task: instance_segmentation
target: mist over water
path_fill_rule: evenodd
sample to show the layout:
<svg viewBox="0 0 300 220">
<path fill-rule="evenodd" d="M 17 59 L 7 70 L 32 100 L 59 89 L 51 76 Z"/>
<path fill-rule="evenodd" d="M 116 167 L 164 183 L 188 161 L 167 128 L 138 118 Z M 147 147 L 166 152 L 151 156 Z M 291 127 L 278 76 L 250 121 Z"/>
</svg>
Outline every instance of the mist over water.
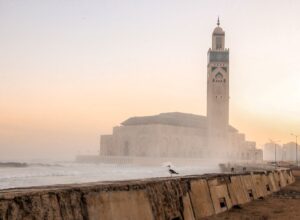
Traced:
<svg viewBox="0 0 300 220">
<path fill-rule="evenodd" d="M 0 168 L 0 189 L 50 185 L 59 184 L 63 184 L 82 183 L 102 181 L 124 180 L 145 178 L 158 177 L 169 177 L 170 175 L 165 164 L 154 166 L 121 165 L 115 164 L 85 164 L 61 162 L 57 163 L 37 164 L 30 164 L 26 167 L 18 167 L 20 168 L 12 167 Z M 181 175 L 190 175 L 216 172 L 220 172 L 217 166 L 209 165 L 211 166 L 173 166 L 176 171 Z"/>
</svg>

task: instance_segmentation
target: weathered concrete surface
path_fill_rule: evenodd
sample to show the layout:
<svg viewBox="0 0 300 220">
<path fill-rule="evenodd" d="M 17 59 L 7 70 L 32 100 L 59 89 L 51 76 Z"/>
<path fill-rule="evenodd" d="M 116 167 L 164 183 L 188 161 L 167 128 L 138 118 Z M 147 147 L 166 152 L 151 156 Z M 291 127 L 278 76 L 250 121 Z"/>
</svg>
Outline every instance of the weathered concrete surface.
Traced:
<svg viewBox="0 0 300 220">
<path fill-rule="evenodd" d="M 286 180 L 287 180 L 287 184 L 293 183 L 295 180 L 294 176 L 293 175 L 291 170 L 283 170 L 283 174 Z"/>
<path fill-rule="evenodd" d="M 283 171 L 279 172 L 278 173 L 280 181 L 280 187 L 285 187 L 287 184 L 287 178 L 286 180 L 284 173 L 283 175 Z"/>
<path fill-rule="evenodd" d="M 183 202 L 184 210 L 183 215 L 184 219 L 189 220 L 195 220 L 195 217 L 194 212 L 192 206 L 191 199 L 189 195 L 190 194 L 185 194 L 187 195 L 183 197 Z"/>
<path fill-rule="evenodd" d="M 44 187 L 36 187 L 20 189 L 4 190 L 0 191 L 0 220 L 22 219 L 69 220 L 73 220 L 102 219 L 106 220 L 115 219 L 121 219 L 136 220 L 140 219 L 151 220 L 172 220 L 185 219 L 192 220 L 199 219 L 226 211 L 232 208 L 232 206 L 244 204 L 254 199 L 266 196 L 273 192 L 277 191 L 284 185 L 294 182 L 294 178 L 290 171 L 286 170 L 278 170 L 278 171 L 246 173 L 236 174 L 215 174 L 196 176 L 189 176 L 170 178 L 158 178 L 139 180 L 112 182 L 104 182 L 74 185 L 64 185 Z"/>
<path fill-rule="evenodd" d="M 232 205 L 234 205 L 243 204 L 251 201 L 243 184 L 241 178 L 243 177 L 239 175 L 235 176 L 230 176 L 229 180 L 230 180 L 227 184 L 229 192 L 231 199 Z"/>
<path fill-rule="evenodd" d="M 251 177 L 252 175 L 252 179 L 255 189 L 256 193 L 258 198 L 263 197 L 267 195 L 265 183 L 262 177 L 264 176 L 260 174 L 252 174 Z"/>
<path fill-rule="evenodd" d="M 148 201 L 145 191 L 137 190 L 139 191 L 133 191 L 129 193 L 125 191 L 115 192 L 111 192 L 97 193 L 93 192 L 86 195 L 85 196 L 87 210 L 87 214 L 91 220 L 106 219 L 126 219 L 139 220 L 142 215 L 144 220 L 150 220 L 154 219 L 152 212 L 151 207 Z"/>
<path fill-rule="evenodd" d="M 198 180 L 192 180 L 191 183 L 191 188 L 190 192 L 189 192 L 194 212 L 196 220 L 202 217 L 209 216 L 215 214 L 215 212 L 207 181 L 206 179 L 200 179 Z"/>
<path fill-rule="evenodd" d="M 237 208 L 234 208 L 227 212 L 216 215 L 208 217 L 202 219 L 209 220 L 271 220 L 299 220 L 300 218 L 300 172 L 295 172 L 295 174 L 293 169 L 293 172 L 296 178 L 296 182 L 287 186 L 279 191 L 274 193 L 271 195 L 266 197 L 262 200 L 257 200 L 250 203 L 245 204 L 241 205 Z"/>
<path fill-rule="evenodd" d="M 184 208 L 190 208 L 188 207 L 184 207 L 183 198 L 187 193 L 187 187 L 186 182 L 182 181 L 179 179 L 175 179 L 171 180 L 160 181 L 155 183 L 151 183 L 147 184 L 146 188 L 148 196 L 149 201 L 152 207 L 152 209 L 155 219 L 175 219 L 177 218 L 182 219 L 183 217 Z"/>
<path fill-rule="evenodd" d="M 256 189 L 252 180 L 252 176 L 248 174 L 249 175 L 244 175 L 240 177 L 241 179 L 241 181 L 245 190 L 246 190 L 248 199 L 251 200 L 257 199 L 258 197 L 256 191 Z"/>
<path fill-rule="evenodd" d="M 268 177 L 271 189 L 272 192 L 276 192 L 280 190 L 280 188 L 278 184 L 278 180 L 276 180 L 275 175 L 273 172 L 268 172 L 267 174 L 267 178 Z"/>
<path fill-rule="evenodd" d="M 271 183 L 268 176 L 268 172 L 266 172 L 266 175 L 261 175 L 261 179 L 263 184 L 262 183 L 262 188 L 263 188 L 265 193 L 267 194 L 265 195 L 269 195 L 273 193 L 275 191 L 272 191 Z"/>
<path fill-rule="evenodd" d="M 281 187 L 281 183 L 280 179 L 279 172 L 275 171 L 273 172 L 275 183 L 277 186 L 279 190 Z"/>
<path fill-rule="evenodd" d="M 210 189 L 211 199 L 212 197 L 213 204 L 215 211 L 216 214 L 227 210 L 231 208 L 232 206 L 232 204 L 227 187 L 228 178 L 230 178 L 227 176 L 223 176 L 219 177 L 208 180 L 208 184 Z M 224 203 L 222 206 L 221 203 Z"/>
</svg>

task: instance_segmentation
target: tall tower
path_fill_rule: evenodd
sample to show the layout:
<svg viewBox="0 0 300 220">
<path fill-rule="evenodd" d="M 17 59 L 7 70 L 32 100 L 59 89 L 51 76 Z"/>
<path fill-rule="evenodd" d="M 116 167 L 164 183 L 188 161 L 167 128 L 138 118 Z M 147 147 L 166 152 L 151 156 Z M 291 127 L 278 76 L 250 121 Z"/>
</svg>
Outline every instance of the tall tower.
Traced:
<svg viewBox="0 0 300 220">
<path fill-rule="evenodd" d="M 219 17 L 218 19 L 217 26 L 214 30 L 212 34 L 212 47 L 208 51 L 207 78 L 207 107 L 208 129 L 208 145 L 209 149 L 215 152 L 220 152 L 220 154 L 225 154 L 228 146 L 228 135 L 229 113 L 229 50 L 225 48 L 225 33 L 220 26 Z"/>
</svg>

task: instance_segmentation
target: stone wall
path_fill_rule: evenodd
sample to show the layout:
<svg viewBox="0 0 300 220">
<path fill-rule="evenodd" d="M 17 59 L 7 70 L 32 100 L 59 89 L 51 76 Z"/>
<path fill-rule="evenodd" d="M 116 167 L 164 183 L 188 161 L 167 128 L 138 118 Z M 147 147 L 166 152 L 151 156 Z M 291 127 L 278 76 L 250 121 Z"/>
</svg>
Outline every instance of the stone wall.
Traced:
<svg viewBox="0 0 300 220">
<path fill-rule="evenodd" d="M 100 156 L 116 156 L 139 157 L 172 157 L 197 158 L 216 157 L 236 159 L 241 160 L 262 161 L 262 151 L 255 148 L 255 142 L 249 142 L 245 140 L 245 135 L 238 133 L 238 131 L 233 129 L 229 129 L 229 147 L 228 148 L 222 145 L 222 149 L 218 147 L 213 150 L 213 147 L 208 147 L 207 131 L 205 126 L 203 127 L 189 127 L 160 124 L 148 124 L 144 125 L 117 126 L 113 128 L 113 134 L 109 135 L 101 135 Z"/>
<path fill-rule="evenodd" d="M 139 180 L 95 183 L 72 185 L 63 185 L 44 187 L 36 187 L 20 189 L 16 189 L 0 191 L 0 220 L 21 219 L 76 219 L 80 220 L 89 219 L 124 219 L 137 220 L 141 219 L 158 220 L 199 219 L 226 211 L 235 205 L 243 204 L 255 199 L 266 196 L 295 181 L 291 170 L 282 170 L 259 172 L 252 172 L 236 174 L 216 174 L 196 176 L 188 176 L 168 178 L 159 178 Z"/>
<path fill-rule="evenodd" d="M 122 126 L 114 127 L 112 135 L 101 135 L 101 143 L 100 152 L 101 156 L 128 156 L 159 157 L 199 157 L 204 154 L 201 150 L 206 144 L 206 130 L 201 128 L 196 128 L 155 124 L 151 124 L 149 125 L 140 125 Z"/>
</svg>

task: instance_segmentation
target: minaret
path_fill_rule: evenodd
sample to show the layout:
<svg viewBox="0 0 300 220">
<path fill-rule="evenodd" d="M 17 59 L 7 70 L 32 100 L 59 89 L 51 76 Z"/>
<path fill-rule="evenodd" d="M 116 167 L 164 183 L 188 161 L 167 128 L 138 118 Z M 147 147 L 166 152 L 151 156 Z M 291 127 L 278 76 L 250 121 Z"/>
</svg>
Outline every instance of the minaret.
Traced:
<svg viewBox="0 0 300 220">
<path fill-rule="evenodd" d="M 208 149 L 214 152 L 218 152 L 222 155 L 226 154 L 226 150 L 228 146 L 228 134 L 229 112 L 229 50 L 225 48 L 225 33 L 220 26 L 220 22 L 218 17 L 217 25 L 212 34 L 212 47 L 208 51 L 207 78 L 207 108 L 208 130 Z"/>
</svg>

